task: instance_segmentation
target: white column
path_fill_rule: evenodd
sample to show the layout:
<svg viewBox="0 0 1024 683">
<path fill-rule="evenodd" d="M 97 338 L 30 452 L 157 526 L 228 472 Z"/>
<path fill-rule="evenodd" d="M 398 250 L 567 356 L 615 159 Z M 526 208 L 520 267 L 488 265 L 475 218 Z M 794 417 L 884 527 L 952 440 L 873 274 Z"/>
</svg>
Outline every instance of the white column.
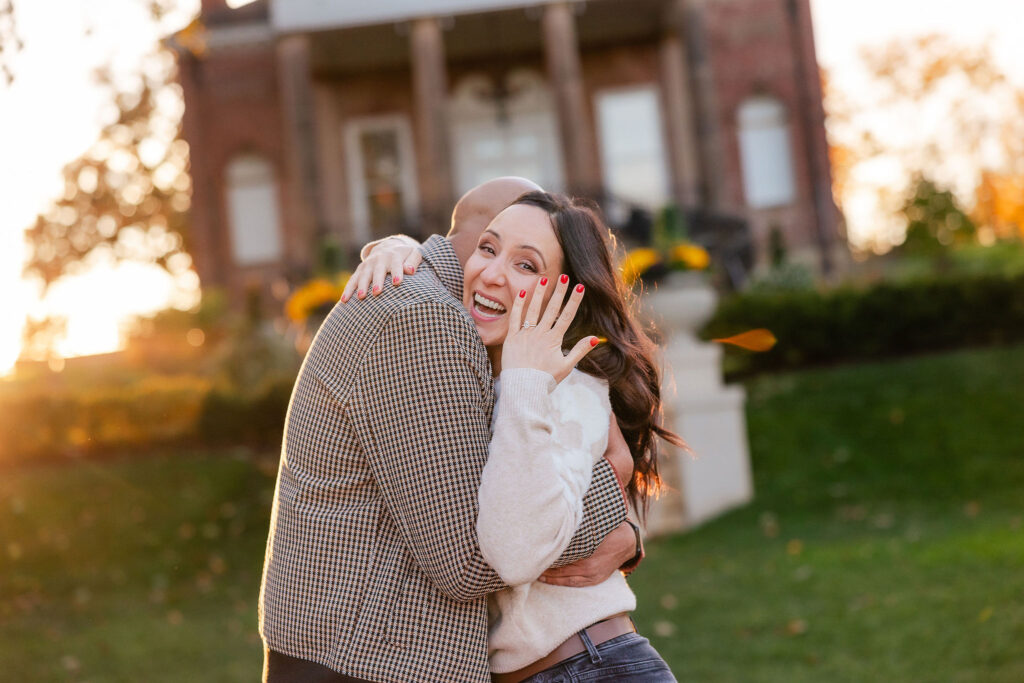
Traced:
<svg viewBox="0 0 1024 683">
<path fill-rule="evenodd" d="M 545 7 L 542 18 L 542 29 L 548 74 L 555 95 L 562 146 L 567 188 L 571 193 L 594 194 L 601 186 L 592 121 L 585 96 L 573 9 L 568 2 L 556 2 Z"/>
<path fill-rule="evenodd" d="M 447 80 L 442 29 L 436 18 L 422 18 L 413 22 L 410 34 L 411 62 L 415 103 L 415 126 L 423 218 L 428 232 L 447 232 L 447 222 L 454 202 L 450 146 L 447 119 Z"/>
</svg>

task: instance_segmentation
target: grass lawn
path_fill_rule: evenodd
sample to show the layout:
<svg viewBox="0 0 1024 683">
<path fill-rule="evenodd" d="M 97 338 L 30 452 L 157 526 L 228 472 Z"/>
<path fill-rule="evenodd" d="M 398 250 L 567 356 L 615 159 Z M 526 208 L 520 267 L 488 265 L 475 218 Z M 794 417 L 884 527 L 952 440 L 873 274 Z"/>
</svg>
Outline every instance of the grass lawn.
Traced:
<svg viewBox="0 0 1024 683">
<path fill-rule="evenodd" d="M 670 662 L 680 681 L 1024 681 L 1024 427 L 1024 346 L 759 378 L 748 383 L 748 414 L 757 497 L 754 503 L 685 535 L 648 544 L 649 558 L 631 580 L 639 598 L 638 624 Z M 256 681 L 261 661 L 255 609 L 276 462 L 238 452 L 197 452 L 104 461 L 22 466 L 0 475 L 0 679 L 16 681 Z"/>
</svg>

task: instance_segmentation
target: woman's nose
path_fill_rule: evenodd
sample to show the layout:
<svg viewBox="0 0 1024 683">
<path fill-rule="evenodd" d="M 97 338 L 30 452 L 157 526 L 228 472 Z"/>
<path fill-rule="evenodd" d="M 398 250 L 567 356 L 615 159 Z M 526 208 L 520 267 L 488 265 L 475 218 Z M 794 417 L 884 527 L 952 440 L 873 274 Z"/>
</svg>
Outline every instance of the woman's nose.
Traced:
<svg viewBox="0 0 1024 683">
<path fill-rule="evenodd" d="M 481 274 L 482 278 L 489 284 L 498 285 L 503 284 L 505 279 L 505 270 L 503 264 L 499 263 L 499 259 L 495 259 L 490 262 Z"/>
</svg>

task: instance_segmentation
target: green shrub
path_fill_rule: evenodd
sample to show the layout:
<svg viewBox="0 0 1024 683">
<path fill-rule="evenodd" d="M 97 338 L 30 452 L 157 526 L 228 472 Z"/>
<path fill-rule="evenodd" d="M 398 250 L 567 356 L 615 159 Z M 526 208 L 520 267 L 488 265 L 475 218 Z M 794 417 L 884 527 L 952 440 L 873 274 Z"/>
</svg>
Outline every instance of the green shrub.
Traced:
<svg viewBox="0 0 1024 683">
<path fill-rule="evenodd" d="M 0 463 L 46 456 L 71 456 L 118 448 L 140 448 L 187 439 L 193 436 L 203 399 L 210 387 L 208 380 L 189 376 L 159 376 L 153 375 L 127 386 L 77 386 L 42 387 L 30 390 L 3 392 L 0 396 Z"/>
<path fill-rule="evenodd" d="M 772 351 L 758 354 L 730 350 L 726 360 L 726 373 L 734 376 L 781 369 L 890 357 L 955 348 L 1000 345 L 1024 340 L 1024 275 L 1009 278 L 997 276 L 963 276 L 952 279 L 879 284 L 866 289 L 847 287 L 826 292 L 808 291 L 738 294 L 724 300 L 701 336 L 708 338 L 725 337 L 750 328 L 770 328 L 780 342 Z"/>
<path fill-rule="evenodd" d="M 292 386 L 290 377 L 269 381 L 252 391 L 240 392 L 226 385 L 214 389 L 209 379 L 192 376 L 169 376 L 151 375 L 127 385 L 66 383 L 48 386 L 42 385 L 0 392 L 0 463 L 57 457 L 69 457 L 128 450 L 143 453 L 158 446 L 192 443 L 273 447 L 279 444 Z"/>
<path fill-rule="evenodd" d="M 243 444 L 270 446 L 280 443 L 286 414 L 293 384 L 291 379 L 281 379 L 267 383 L 256 392 L 242 393 L 224 388 L 216 389 L 208 393 L 203 403 L 197 427 L 198 436 L 206 445 Z"/>
</svg>

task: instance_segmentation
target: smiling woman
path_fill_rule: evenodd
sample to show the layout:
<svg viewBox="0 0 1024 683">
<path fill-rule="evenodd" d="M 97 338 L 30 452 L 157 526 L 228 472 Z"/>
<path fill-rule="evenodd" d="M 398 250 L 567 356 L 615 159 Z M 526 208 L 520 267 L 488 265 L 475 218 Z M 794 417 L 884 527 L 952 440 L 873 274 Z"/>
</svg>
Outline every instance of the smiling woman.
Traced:
<svg viewBox="0 0 1024 683">
<path fill-rule="evenodd" d="M 500 213 L 482 234 L 476 249 L 465 265 L 463 304 L 470 313 L 485 346 L 492 350 L 492 367 L 500 367 L 500 346 L 508 331 L 509 313 L 515 296 L 523 290 L 531 297 L 538 279 L 555 278 L 562 270 L 562 252 L 549 217 L 545 211 L 535 206 L 514 204 Z M 548 299 L 553 290 L 548 290 Z"/>
</svg>

